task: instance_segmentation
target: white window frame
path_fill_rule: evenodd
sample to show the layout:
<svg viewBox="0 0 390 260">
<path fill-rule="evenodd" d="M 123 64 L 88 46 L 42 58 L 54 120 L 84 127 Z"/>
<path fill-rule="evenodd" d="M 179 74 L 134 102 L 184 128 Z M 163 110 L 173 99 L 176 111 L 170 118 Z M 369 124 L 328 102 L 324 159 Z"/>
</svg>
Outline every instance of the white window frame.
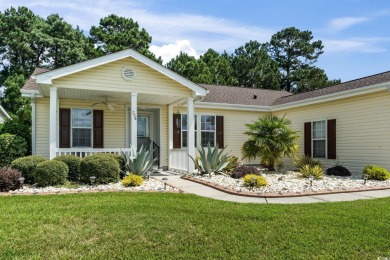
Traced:
<svg viewBox="0 0 390 260">
<path fill-rule="evenodd" d="M 216 143 L 216 131 L 217 125 L 216 118 L 216 114 L 205 113 L 201 113 L 199 119 L 200 125 L 199 123 L 200 130 L 199 128 L 200 134 L 200 138 L 199 142 L 201 147 L 205 147 L 207 146 L 203 146 L 202 141 L 202 132 L 214 132 L 214 146 L 211 147 L 215 147 Z M 215 128 L 214 130 L 202 130 L 202 116 L 214 116 Z"/>
<path fill-rule="evenodd" d="M 187 126 L 187 130 L 183 130 L 183 115 L 187 115 L 187 113 L 181 113 L 180 120 L 181 120 L 180 123 L 181 124 L 180 126 L 181 136 L 180 134 L 181 142 L 181 148 L 186 148 L 188 147 L 188 124 Z M 196 122 L 196 123 L 194 126 L 195 145 L 195 147 L 196 149 L 198 140 L 197 135 L 197 128 L 195 128 L 195 126 L 199 126 L 198 121 L 197 123 L 198 119 L 199 118 L 197 113 L 194 113 L 194 124 Z M 187 132 L 187 146 L 185 147 L 183 145 L 183 132 Z M 188 123 L 188 118 L 187 121 Z"/>
<path fill-rule="evenodd" d="M 311 150 L 312 158 L 321 159 L 328 159 L 328 143 L 327 122 L 329 120 L 325 119 L 321 119 L 319 120 L 315 120 L 311 122 Z M 325 157 L 314 157 L 314 141 L 318 141 L 316 140 L 324 140 L 325 142 Z M 318 138 L 314 139 L 314 133 L 313 135 L 314 129 L 314 123 L 317 122 L 322 122 L 322 120 L 325 124 L 325 138 Z"/>
<path fill-rule="evenodd" d="M 71 143 L 71 147 L 80 148 L 93 148 L 93 114 L 94 110 L 90 108 L 84 108 L 76 107 L 72 107 L 71 110 L 71 119 L 70 117 L 71 123 L 71 129 L 70 133 Z M 86 110 L 90 110 L 91 112 L 91 116 L 92 118 L 91 123 L 91 127 L 77 127 L 73 127 L 73 110 L 75 109 Z M 90 147 L 82 146 L 74 146 L 73 143 L 73 130 L 74 128 L 77 129 L 91 129 L 91 145 Z"/>
</svg>

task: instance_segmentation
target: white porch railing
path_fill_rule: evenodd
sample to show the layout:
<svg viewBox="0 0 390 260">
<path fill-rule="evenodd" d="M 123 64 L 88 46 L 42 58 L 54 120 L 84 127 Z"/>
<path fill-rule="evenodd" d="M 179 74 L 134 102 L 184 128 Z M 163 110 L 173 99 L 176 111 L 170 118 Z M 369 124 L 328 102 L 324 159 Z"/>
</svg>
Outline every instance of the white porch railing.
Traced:
<svg viewBox="0 0 390 260">
<path fill-rule="evenodd" d="M 171 149 L 170 152 L 171 159 L 170 161 L 171 163 L 170 168 L 176 170 L 184 171 L 188 171 L 188 162 L 189 158 L 191 160 L 187 154 L 187 149 Z"/>
<path fill-rule="evenodd" d="M 120 154 L 125 153 L 128 157 L 131 153 L 131 148 L 57 148 L 56 151 L 56 156 L 65 155 L 75 155 L 81 158 L 91 155 L 99 153 L 107 153 Z"/>
</svg>

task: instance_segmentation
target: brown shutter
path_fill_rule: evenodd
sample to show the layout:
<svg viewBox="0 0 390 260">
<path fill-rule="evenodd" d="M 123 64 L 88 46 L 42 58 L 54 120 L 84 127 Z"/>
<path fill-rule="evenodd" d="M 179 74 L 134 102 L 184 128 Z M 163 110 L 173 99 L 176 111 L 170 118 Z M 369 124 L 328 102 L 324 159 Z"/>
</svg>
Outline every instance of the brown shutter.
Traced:
<svg viewBox="0 0 390 260">
<path fill-rule="evenodd" d="M 223 148 L 224 146 L 224 117 L 222 116 L 216 116 L 216 141 L 219 148 Z"/>
<path fill-rule="evenodd" d="M 327 148 L 328 155 L 328 159 L 336 159 L 336 119 L 332 119 L 327 121 L 327 142 L 328 150 Z"/>
<path fill-rule="evenodd" d="M 104 134 L 103 129 L 104 125 L 103 118 L 103 110 L 94 110 L 93 113 L 93 148 L 103 148 L 104 146 Z"/>
<path fill-rule="evenodd" d="M 304 154 L 307 156 L 311 156 L 312 145 L 311 134 L 312 136 L 311 127 L 311 122 L 308 122 L 304 123 Z"/>
<path fill-rule="evenodd" d="M 62 148 L 69 148 L 71 147 L 70 143 L 70 139 L 71 133 L 70 134 L 71 128 L 71 110 L 69 109 L 60 108 L 59 111 L 59 147 Z"/>
<path fill-rule="evenodd" d="M 181 114 L 173 114 L 173 148 L 181 148 Z"/>
</svg>

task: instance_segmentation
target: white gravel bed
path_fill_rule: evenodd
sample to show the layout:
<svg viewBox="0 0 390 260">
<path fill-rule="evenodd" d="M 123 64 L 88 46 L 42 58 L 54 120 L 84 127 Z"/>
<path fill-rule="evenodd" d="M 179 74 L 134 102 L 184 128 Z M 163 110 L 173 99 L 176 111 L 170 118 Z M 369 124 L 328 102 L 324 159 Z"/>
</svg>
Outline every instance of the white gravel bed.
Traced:
<svg viewBox="0 0 390 260">
<path fill-rule="evenodd" d="M 133 187 L 125 187 L 120 183 L 113 183 L 102 185 L 93 185 L 95 186 L 89 185 L 81 184 L 76 188 L 72 188 L 61 186 L 63 187 L 42 187 L 44 188 L 38 187 L 33 187 L 29 185 L 24 185 L 21 189 L 9 192 L 11 193 L 18 194 L 33 193 L 31 194 L 42 193 L 51 193 L 72 192 L 95 191 L 104 191 L 109 190 L 126 191 L 130 190 L 139 191 L 164 191 L 164 183 L 156 179 L 150 178 L 150 180 L 144 180 L 144 182 L 141 186 Z M 166 191 L 179 191 L 179 190 L 168 185 L 166 185 Z"/>
<path fill-rule="evenodd" d="M 352 189 L 362 189 L 366 187 L 390 187 L 390 180 L 383 181 L 369 180 L 364 185 L 364 180 L 360 177 L 353 176 L 349 177 L 331 176 L 324 176 L 323 179 L 317 180 L 313 180 L 312 187 L 308 179 L 299 177 L 297 172 L 288 172 L 284 174 L 278 173 L 273 174 L 269 173 L 261 175 L 266 178 L 268 185 L 265 187 L 250 189 L 252 188 L 244 186 L 243 179 L 235 179 L 228 176 L 220 175 L 215 175 L 210 178 L 206 175 L 202 176 L 194 176 L 196 178 L 216 184 L 221 187 L 231 189 L 237 191 L 249 191 L 257 193 L 291 193 L 313 191 L 330 191 Z"/>
</svg>

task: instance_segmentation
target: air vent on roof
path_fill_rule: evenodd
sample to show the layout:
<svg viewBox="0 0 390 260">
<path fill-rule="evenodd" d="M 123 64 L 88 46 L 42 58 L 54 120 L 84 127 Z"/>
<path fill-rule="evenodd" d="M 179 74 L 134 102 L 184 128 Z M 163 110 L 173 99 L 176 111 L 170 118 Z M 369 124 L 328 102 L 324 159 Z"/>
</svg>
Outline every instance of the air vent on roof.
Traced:
<svg viewBox="0 0 390 260">
<path fill-rule="evenodd" d="M 134 69 L 130 67 L 124 67 L 122 70 L 122 77 L 126 80 L 132 80 L 134 79 L 136 74 Z"/>
</svg>

